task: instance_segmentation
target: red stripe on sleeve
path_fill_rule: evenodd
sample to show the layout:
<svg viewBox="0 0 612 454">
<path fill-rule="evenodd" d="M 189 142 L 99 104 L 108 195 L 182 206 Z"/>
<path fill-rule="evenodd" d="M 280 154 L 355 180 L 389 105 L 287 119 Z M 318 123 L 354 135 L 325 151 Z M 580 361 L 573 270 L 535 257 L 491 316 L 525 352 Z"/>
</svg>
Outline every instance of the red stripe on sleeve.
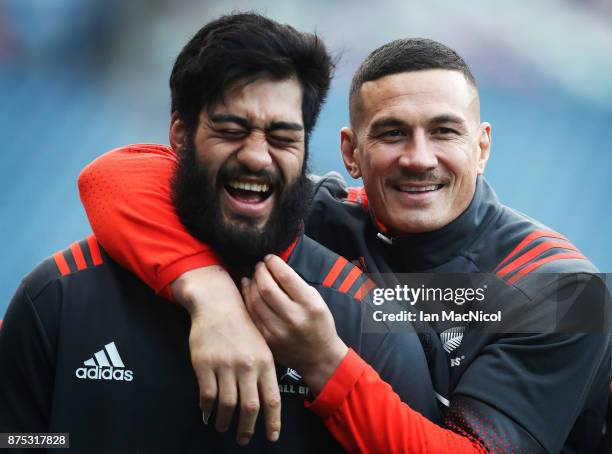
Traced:
<svg viewBox="0 0 612 454">
<path fill-rule="evenodd" d="M 555 232 L 549 231 L 534 231 L 529 234 L 498 264 L 494 270 L 495 272 L 510 259 L 536 239 L 543 237 L 555 238 L 564 240 L 568 242 L 567 238 L 562 235 Z"/>
<path fill-rule="evenodd" d="M 71 251 L 77 267 L 77 270 L 83 270 L 87 268 L 87 265 L 81 248 L 78 242 L 74 242 L 70 247 Z"/>
<path fill-rule="evenodd" d="M 338 258 L 321 284 L 330 288 L 334 283 L 344 267 L 348 262 L 344 257 L 338 257 Z"/>
<path fill-rule="evenodd" d="M 362 273 L 357 267 L 353 267 L 353 268 L 346 277 L 340 286 L 339 289 L 340 292 L 346 293 Z"/>
<path fill-rule="evenodd" d="M 63 276 L 67 275 L 71 273 L 70 269 L 62 252 L 56 252 L 53 256 L 54 259 L 60 273 Z"/>
<path fill-rule="evenodd" d="M 361 286 L 357 291 L 354 296 L 354 297 L 360 301 L 362 301 L 369 292 L 376 286 L 375 282 L 370 279 L 367 279 Z"/>
<path fill-rule="evenodd" d="M 87 241 L 89 248 L 93 264 L 95 266 L 101 265 L 103 262 L 98 242 L 94 235 L 90 235 L 87 239 Z"/>
<path fill-rule="evenodd" d="M 570 243 L 566 242 L 545 241 L 527 252 L 501 269 L 496 274 L 497 276 L 502 277 L 510 273 L 548 250 L 555 248 L 560 248 L 577 251 L 577 248 Z"/>
<path fill-rule="evenodd" d="M 558 260 L 569 259 L 586 259 L 586 257 L 579 252 L 574 252 L 570 253 L 558 253 L 544 258 L 532 263 L 524 268 L 518 272 L 508 280 L 508 284 L 513 284 L 521 279 L 535 269 L 543 265 L 552 261 Z"/>
</svg>

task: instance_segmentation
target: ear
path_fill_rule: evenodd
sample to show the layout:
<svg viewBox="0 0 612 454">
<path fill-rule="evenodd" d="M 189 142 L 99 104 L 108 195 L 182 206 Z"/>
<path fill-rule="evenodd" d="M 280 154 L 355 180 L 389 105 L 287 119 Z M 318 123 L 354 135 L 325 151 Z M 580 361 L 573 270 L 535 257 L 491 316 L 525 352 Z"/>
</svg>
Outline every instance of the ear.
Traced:
<svg viewBox="0 0 612 454">
<path fill-rule="evenodd" d="M 351 177 L 357 179 L 362 176 L 360 166 L 355 132 L 351 129 L 347 127 L 343 127 L 341 130 L 341 143 L 340 145 L 343 162 L 348 172 Z"/>
<path fill-rule="evenodd" d="M 479 150 L 478 163 L 478 174 L 481 175 L 483 174 L 487 163 L 489 158 L 491 146 L 491 125 L 485 122 L 480 125 L 479 140 L 478 146 Z"/>
<path fill-rule="evenodd" d="M 178 112 L 173 112 L 171 118 L 169 133 L 169 138 L 170 144 L 172 148 L 175 152 L 179 152 L 183 147 L 185 143 L 186 137 L 186 127 L 182 120 L 179 117 Z"/>
</svg>

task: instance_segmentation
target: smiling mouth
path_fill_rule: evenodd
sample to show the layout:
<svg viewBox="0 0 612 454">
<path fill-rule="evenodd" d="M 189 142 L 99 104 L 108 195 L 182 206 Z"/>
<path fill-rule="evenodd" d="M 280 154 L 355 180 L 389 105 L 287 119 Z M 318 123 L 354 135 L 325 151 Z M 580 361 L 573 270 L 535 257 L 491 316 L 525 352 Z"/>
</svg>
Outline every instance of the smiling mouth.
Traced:
<svg viewBox="0 0 612 454">
<path fill-rule="evenodd" d="M 444 187 L 444 184 L 433 184 L 429 185 L 423 185 L 419 186 L 409 185 L 398 185 L 394 186 L 398 191 L 406 193 L 415 194 L 420 194 L 436 192 L 437 191 Z"/>
<path fill-rule="evenodd" d="M 257 204 L 265 201 L 274 193 L 274 186 L 268 183 L 242 180 L 231 180 L 223 186 L 231 197 L 243 203 L 252 204 Z"/>
</svg>

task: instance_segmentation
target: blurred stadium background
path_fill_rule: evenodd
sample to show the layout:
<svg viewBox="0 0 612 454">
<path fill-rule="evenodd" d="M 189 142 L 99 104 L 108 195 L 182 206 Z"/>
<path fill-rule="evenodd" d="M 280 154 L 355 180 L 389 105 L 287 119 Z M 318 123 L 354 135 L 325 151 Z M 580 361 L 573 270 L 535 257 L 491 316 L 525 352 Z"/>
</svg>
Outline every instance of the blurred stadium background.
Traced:
<svg viewBox="0 0 612 454">
<path fill-rule="evenodd" d="M 209 19 L 233 10 L 255 10 L 301 30 L 318 32 L 334 52 L 342 54 L 332 91 L 312 140 L 312 171 L 343 170 L 338 150 L 339 128 L 348 123 L 347 96 L 349 80 L 360 61 L 374 48 L 397 37 L 419 36 L 437 39 L 458 50 L 473 68 L 481 89 L 482 117 L 493 124 L 493 152 L 486 174 L 501 198 L 507 204 L 567 235 L 603 272 L 612 272 L 612 44 L 612 3 L 607 0 L 521 0 L 493 2 L 482 0 L 417 2 L 404 0 L 365 1 L 334 0 L 285 1 L 37 0 L 0 0 L 0 124 L 3 146 L 0 159 L 0 216 L 0 319 L 21 278 L 42 259 L 90 232 L 75 186 L 80 169 L 102 152 L 127 143 L 166 142 L 169 111 L 168 73 L 182 45 Z"/>
</svg>

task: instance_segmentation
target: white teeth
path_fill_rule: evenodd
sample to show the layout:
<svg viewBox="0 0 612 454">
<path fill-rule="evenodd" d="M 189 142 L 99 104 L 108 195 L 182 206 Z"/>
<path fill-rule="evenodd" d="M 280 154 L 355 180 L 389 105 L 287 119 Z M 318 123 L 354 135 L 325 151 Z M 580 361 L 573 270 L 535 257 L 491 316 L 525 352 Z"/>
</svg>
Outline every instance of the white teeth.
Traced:
<svg viewBox="0 0 612 454">
<path fill-rule="evenodd" d="M 229 186 L 235 189 L 245 190 L 249 191 L 258 192 L 266 192 L 270 189 L 268 184 L 263 184 L 243 182 L 237 180 L 233 180 L 228 183 Z"/>
<path fill-rule="evenodd" d="M 400 190 L 407 192 L 424 192 L 437 190 L 440 186 L 441 185 L 431 185 L 427 186 L 418 187 L 412 186 L 400 186 Z"/>
</svg>

